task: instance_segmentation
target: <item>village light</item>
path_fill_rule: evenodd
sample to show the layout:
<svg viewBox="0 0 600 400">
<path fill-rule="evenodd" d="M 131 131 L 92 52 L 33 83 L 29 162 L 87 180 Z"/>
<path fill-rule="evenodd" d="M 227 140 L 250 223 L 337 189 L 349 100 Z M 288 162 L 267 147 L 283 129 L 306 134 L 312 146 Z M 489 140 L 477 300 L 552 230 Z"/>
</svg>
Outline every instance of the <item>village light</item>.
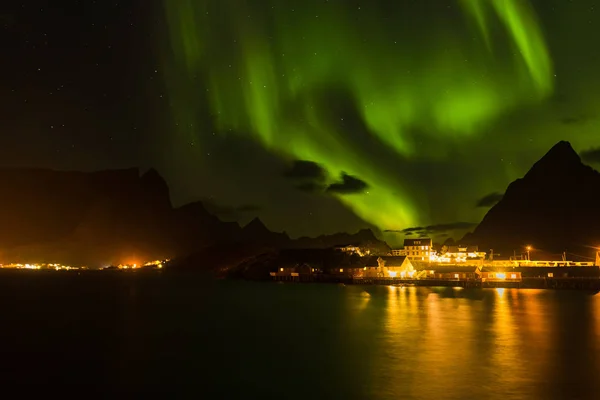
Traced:
<svg viewBox="0 0 600 400">
<path fill-rule="evenodd" d="M 499 279 L 506 279 L 506 274 L 504 273 L 497 273 L 496 276 Z"/>
<path fill-rule="evenodd" d="M 391 277 L 396 277 L 397 273 L 398 272 L 393 271 L 389 271 L 390 278 Z"/>
</svg>

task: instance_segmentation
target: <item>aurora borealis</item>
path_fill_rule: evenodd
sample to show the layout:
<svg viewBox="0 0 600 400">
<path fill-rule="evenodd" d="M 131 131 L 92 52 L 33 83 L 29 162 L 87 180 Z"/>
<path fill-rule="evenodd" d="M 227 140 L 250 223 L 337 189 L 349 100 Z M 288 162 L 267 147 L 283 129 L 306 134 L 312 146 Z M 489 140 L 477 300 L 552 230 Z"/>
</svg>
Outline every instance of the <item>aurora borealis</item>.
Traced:
<svg viewBox="0 0 600 400">
<path fill-rule="evenodd" d="M 251 137 L 266 149 L 288 159 L 308 160 L 321 164 L 333 180 L 343 173 L 358 177 L 368 183 L 368 189 L 361 193 L 339 195 L 338 199 L 360 217 L 382 229 L 401 229 L 426 222 L 429 210 L 419 206 L 419 195 L 408 187 L 402 174 L 377 159 L 381 151 L 392 153 L 405 162 L 422 156 L 443 157 L 439 149 L 419 148 L 410 132 L 421 131 L 437 136 L 460 138 L 473 136 L 510 111 L 543 101 L 552 93 L 554 82 L 552 62 L 540 25 L 530 4 L 521 0 L 463 0 L 456 2 L 424 1 L 417 7 L 414 2 L 298 1 L 264 1 L 259 5 L 233 0 L 165 1 L 176 71 L 170 79 L 177 80 L 171 95 L 184 133 L 196 123 L 197 105 L 206 100 L 212 112 L 216 128 Z M 347 124 L 338 104 L 352 108 L 354 123 Z M 356 141 L 357 131 L 367 137 Z M 425 184 L 420 195 L 427 195 Z"/>
<path fill-rule="evenodd" d="M 482 220 L 491 199 L 497 199 L 511 181 L 519 177 L 558 140 L 569 140 L 580 153 L 599 148 L 600 52 L 593 43 L 600 35 L 600 22 L 593 0 L 408 0 L 404 1 L 310 0 L 139 0 L 116 5 L 83 2 L 68 15 L 35 4 L 29 11 L 18 4 L 1 16 L 6 32 L 23 46 L 7 57 L 24 60 L 21 65 L 6 63 L 3 87 L 8 89 L 4 130 L 20 129 L 19 139 L 0 139 L 3 164 L 45 166 L 64 169 L 95 169 L 154 165 L 168 180 L 175 205 L 203 198 L 219 216 L 245 222 L 257 214 L 272 230 L 285 230 L 292 236 L 351 231 L 370 225 L 383 231 L 435 225 L 467 227 Z M 314 166 L 299 174 L 288 173 L 295 165 Z"/>
</svg>

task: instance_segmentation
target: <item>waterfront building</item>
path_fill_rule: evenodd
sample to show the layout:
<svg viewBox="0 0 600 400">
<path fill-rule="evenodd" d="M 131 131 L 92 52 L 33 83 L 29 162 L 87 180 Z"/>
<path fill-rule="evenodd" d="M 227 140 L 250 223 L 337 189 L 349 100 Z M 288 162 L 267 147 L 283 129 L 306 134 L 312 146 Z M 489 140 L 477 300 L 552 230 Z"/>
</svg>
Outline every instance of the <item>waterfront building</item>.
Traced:
<svg viewBox="0 0 600 400">
<path fill-rule="evenodd" d="M 411 278 L 414 277 L 415 270 L 408 256 L 382 256 L 378 258 L 379 266 L 384 276 L 407 278 Z"/>
<path fill-rule="evenodd" d="M 485 258 L 486 254 L 485 252 L 480 252 L 478 246 L 474 245 L 469 246 L 463 245 L 456 246 L 444 246 L 442 253 L 439 257 L 435 260 L 439 262 L 456 263 L 482 263 Z"/>
<path fill-rule="evenodd" d="M 378 256 L 380 257 L 372 256 L 366 261 L 364 269 L 364 277 L 387 277 L 410 278 L 415 278 L 415 269 L 407 256 Z"/>
<path fill-rule="evenodd" d="M 522 279 L 522 272 L 516 268 L 510 269 L 500 268 L 486 267 L 481 268 L 481 278 L 482 282 L 520 282 Z"/>
<path fill-rule="evenodd" d="M 365 269 L 364 265 L 340 265 L 339 268 L 332 268 L 329 273 L 334 276 L 355 277 L 364 277 Z"/>
<path fill-rule="evenodd" d="M 520 267 L 518 266 L 527 267 L 590 267 L 594 266 L 594 262 L 590 261 L 586 261 L 582 262 L 580 261 L 556 260 L 526 260 L 516 259 L 501 260 L 495 259 L 492 261 L 486 262 L 486 265 L 498 267 L 504 266 L 509 267 Z"/>
<path fill-rule="evenodd" d="M 281 264 L 278 266 L 276 271 L 271 271 L 269 276 L 276 278 L 285 278 L 293 280 L 307 280 L 315 276 L 319 275 L 323 273 L 322 269 L 317 265 L 313 265 L 306 263 L 299 263 L 297 264 Z"/>
<path fill-rule="evenodd" d="M 422 269 L 421 269 L 418 274 L 419 279 L 425 279 L 456 280 L 476 280 L 480 278 L 481 272 L 480 267 L 476 266 L 454 265 L 437 265 Z"/>
<path fill-rule="evenodd" d="M 380 264 L 378 260 L 379 260 L 380 257 L 376 256 L 371 256 L 366 259 L 365 263 L 364 272 L 364 276 L 366 277 L 373 278 L 382 277 L 382 274 L 379 269 Z"/>
<path fill-rule="evenodd" d="M 519 266 L 512 268 L 496 268 L 484 267 L 483 271 L 498 271 L 505 272 L 507 275 L 513 272 L 520 273 L 523 278 L 591 278 L 596 279 L 600 278 L 600 268 L 595 266 Z"/>
<path fill-rule="evenodd" d="M 402 256 L 406 256 L 411 261 L 430 261 L 430 257 L 434 254 L 432 247 L 432 239 L 424 237 L 425 238 L 411 239 L 404 239 L 404 248 L 400 251 L 394 252 L 396 251 L 392 250 L 392 255 Z"/>
</svg>

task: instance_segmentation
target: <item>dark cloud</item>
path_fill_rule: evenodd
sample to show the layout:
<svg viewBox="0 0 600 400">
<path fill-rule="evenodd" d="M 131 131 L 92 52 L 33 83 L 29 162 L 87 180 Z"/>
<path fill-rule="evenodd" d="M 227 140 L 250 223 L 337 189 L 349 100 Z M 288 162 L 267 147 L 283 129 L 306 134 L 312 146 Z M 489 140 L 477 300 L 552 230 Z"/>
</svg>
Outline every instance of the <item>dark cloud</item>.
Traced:
<svg viewBox="0 0 600 400">
<path fill-rule="evenodd" d="M 583 161 L 587 163 L 600 163 L 600 147 L 595 147 L 597 148 L 591 148 L 580 152 L 580 156 L 582 160 Z"/>
<path fill-rule="evenodd" d="M 495 192 L 488 194 L 479 199 L 476 204 L 476 207 L 481 208 L 488 208 L 493 206 L 497 203 L 503 198 L 503 194 L 498 192 Z"/>
<path fill-rule="evenodd" d="M 565 125 L 571 125 L 584 124 L 590 122 L 590 121 L 595 119 L 595 117 L 591 115 L 588 115 L 582 114 L 580 115 L 572 116 L 565 117 L 560 120 L 561 123 Z"/>
<path fill-rule="evenodd" d="M 360 179 L 342 172 L 342 178 L 341 182 L 337 182 L 332 184 L 327 187 L 327 192 L 331 193 L 344 194 L 355 194 L 364 192 L 368 188 L 368 184 Z"/>
<path fill-rule="evenodd" d="M 326 177 L 326 172 L 324 168 L 319 164 L 315 162 L 311 161 L 301 160 L 295 160 L 292 165 L 288 170 L 284 172 L 284 176 L 291 179 L 307 179 L 317 181 L 323 181 Z"/>
<path fill-rule="evenodd" d="M 470 229 L 478 225 L 477 223 L 463 222 L 455 222 L 453 223 L 439 224 L 420 227 L 414 227 L 408 228 L 401 230 L 385 230 L 384 232 L 402 233 L 407 236 L 416 235 L 422 236 L 431 235 L 439 235 L 446 234 L 449 232 L 459 230 L 465 230 Z"/>
</svg>

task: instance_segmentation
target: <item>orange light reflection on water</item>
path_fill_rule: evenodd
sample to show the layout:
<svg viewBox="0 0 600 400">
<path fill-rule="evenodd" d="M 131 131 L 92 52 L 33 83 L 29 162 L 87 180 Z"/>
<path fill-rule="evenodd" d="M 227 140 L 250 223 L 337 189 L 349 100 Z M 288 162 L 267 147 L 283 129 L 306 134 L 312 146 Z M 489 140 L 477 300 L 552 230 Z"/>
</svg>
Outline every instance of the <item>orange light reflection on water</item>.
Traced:
<svg viewBox="0 0 600 400">
<path fill-rule="evenodd" d="M 501 387 L 503 396 L 522 398 L 535 398 L 544 395 L 544 388 L 532 383 L 543 381 L 548 374 L 550 348 L 553 340 L 545 310 L 541 303 L 543 299 L 541 292 L 532 290 L 498 289 L 473 291 L 448 288 L 442 289 L 388 287 L 376 294 L 385 297 L 384 303 L 377 303 L 386 308 L 380 326 L 381 334 L 375 335 L 374 340 L 380 340 L 385 353 L 381 357 L 385 362 L 376 363 L 372 369 L 372 378 L 379 386 L 387 388 L 386 396 L 423 396 L 434 399 L 450 387 L 470 387 L 470 397 L 487 396 Z M 532 352 L 536 357 L 524 358 L 523 354 Z M 410 360 L 405 359 L 406 355 L 411 355 Z M 474 376 L 478 383 L 473 385 Z"/>
</svg>

